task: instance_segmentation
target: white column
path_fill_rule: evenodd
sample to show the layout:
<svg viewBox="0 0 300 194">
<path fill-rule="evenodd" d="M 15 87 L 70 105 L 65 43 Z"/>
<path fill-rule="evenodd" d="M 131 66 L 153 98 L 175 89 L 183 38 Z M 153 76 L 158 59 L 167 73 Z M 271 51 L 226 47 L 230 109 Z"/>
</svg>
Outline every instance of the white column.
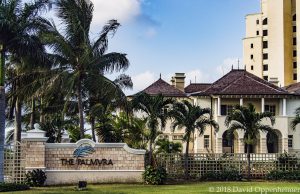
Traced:
<svg viewBox="0 0 300 194">
<path fill-rule="evenodd" d="M 243 98 L 240 98 L 240 106 L 243 106 Z"/>
<path fill-rule="evenodd" d="M 282 116 L 286 116 L 287 115 L 286 110 L 286 99 L 283 99 L 282 108 Z"/>
<path fill-rule="evenodd" d="M 216 100 L 214 100 L 214 112 L 215 120 L 217 120 L 218 112 L 218 101 Z"/>
<path fill-rule="evenodd" d="M 265 99 L 263 97 L 261 100 L 261 112 L 265 112 Z"/>
<path fill-rule="evenodd" d="M 221 116 L 221 99 L 222 98 L 218 97 L 218 102 L 217 100 L 218 104 L 218 116 Z"/>
</svg>

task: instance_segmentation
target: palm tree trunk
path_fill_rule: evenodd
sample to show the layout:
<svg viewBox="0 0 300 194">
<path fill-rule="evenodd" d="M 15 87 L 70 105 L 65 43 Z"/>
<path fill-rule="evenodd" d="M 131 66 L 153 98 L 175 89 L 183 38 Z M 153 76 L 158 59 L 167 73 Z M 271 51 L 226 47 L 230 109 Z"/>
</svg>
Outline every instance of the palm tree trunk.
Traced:
<svg viewBox="0 0 300 194">
<path fill-rule="evenodd" d="M 21 132 L 22 130 L 21 125 L 22 109 L 21 111 L 22 108 L 19 96 L 16 101 L 15 112 L 15 121 L 14 138 L 14 142 L 20 142 L 21 140 Z"/>
<path fill-rule="evenodd" d="M 4 182 L 4 152 L 5 134 L 5 110 L 6 106 L 5 105 L 5 89 L 4 85 L 5 73 L 5 54 L 4 50 L 3 45 L 0 45 L 0 88 L 0 182 Z"/>
<path fill-rule="evenodd" d="M 31 110 L 30 125 L 30 130 L 34 128 L 35 118 L 35 101 L 33 97 L 32 99 Z"/>
<path fill-rule="evenodd" d="M 43 99 L 41 96 L 40 105 L 40 123 L 43 124 L 45 123 L 45 117 L 43 105 Z"/>
<path fill-rule="evenodd" d="M 83 139 L 84 137 L 84 124 L 83 109 L 82 94 L 81 82 L 79 80 L 79 83 L 77 89 L 78 105 L 79 117 L 80 133 L 80 138 Z"/>
<path fill-rule="evenodd" d="M 251 163 L 250 158 L 250 151 L 251 145 L 249 144 L 247 144 L 247 161 L 248 169 L 247 167 L 248 173 L 248 179 L 249 181 L 251 177 L 249 176 L 251 176 L 250 171 L 250 161 Z"/>
<path fill-rule="evenodd" d="M 189 159 L 189 146 L 190 136 L 188 136 L 186 145 L 185 158 L 185 178 L 188 179 L 189 179 L 188 162 L 190 161 L 188 161 Z"/>
<path fill-rule="evenodd" d="M 91 117 L 90 121 L 92 134 L 92 138 L 94 142 L 96 142 L 95 129 L 95 118 L 93 117 Z"/>
<path fill-rule="evenodd" d="M 5 91 L 4 86 L 1 86 L 0 84 L 0 182 L 4 182 L 4 151 L 5 133 Z M 1 76 L 0 78 L 1 80 Z"/>
</svg>

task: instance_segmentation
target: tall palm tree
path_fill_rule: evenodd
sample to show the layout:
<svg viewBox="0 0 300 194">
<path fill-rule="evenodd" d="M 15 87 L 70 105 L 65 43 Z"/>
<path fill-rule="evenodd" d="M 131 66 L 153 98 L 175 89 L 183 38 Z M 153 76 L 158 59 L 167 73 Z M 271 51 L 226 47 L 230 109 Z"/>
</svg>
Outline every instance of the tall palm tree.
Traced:
<svg viewBox="0 0 300 194">
<path fill-rule="evenodd" d="M 164 97 L 162 94 L 160 94 L 156 96 L 150 96 L 149 94 L 143 93 L 139 93 L 133 98 L 132 103 L 133 110 L 137 111 L 141 111 L 145 114 L 145 118 L 147 122 L 147 126 L 150 131 L 149 136 L 149 163 L 152 164 L 153 145 L 157 136 L 162 132 L 158 129 L 160 128 L 164 128 L 166 124 L 168 116 L 167 112 L 165 111 L 168 107 L 174 103 L 174 99 Z"/>
<path fill-rule="evenodd" d="M 208 125 L 209 126 L 213 126 L 217 132 L 219 127 L 216 121 L 212 120 L 211 117 L 211 109 L 209 108 L 202 108 L 198 106 L 191 104 L 189 101 L 185 100 L 181 102 L 179 102 L 174 104 L 173 108 L 170 112 L 170 116 L 174 119 L 172 124 L 173 132 L 177 127 L 181 128 L 185 128 L 185 132 L 183 140 L 186 141 L 185 162 L 185 175 L 187 179 L 189 175 L 188 171 L 189 145 L 191 136 L 196 132 L 196 129 L 198 131 L 200 135 L 203 135 Z"/>
<path fill-rule="evenodd" d="M 297 107 L 295 114 L 296 112 L 296 115 L 294 119 L 292 121 L 291 126 L 293 130 L 296 130 L 296 127 L 299 123 L 300 125 L 300 106 L 298 109 Z"/>
<path fill-rule="evenodd" d="M 247 153 L 248 175 L 249 180 L 250 178 L 250 153 L 251 145 L 253 145 L 257 142 L 257 138 L 258 138 L 261 131 L 266 132 L 273 136 L 276 134 L 275 129 L 272 127 L 275 123 L 275 119 L 272 113 L 266 112 L 260 113 L 256 112 L 256 110 L 253 104 L 249 104 L 248 107 L 239 106 L 239 105 L 234 107 L 233 111 L 226 117 L 225 124 L 228 128 L 229 133 L 232 134 L 236 131 L 240 130 L 244 132 L 244 142 L 246 147 L 247 145 Z M 269 119 L 271 123 L 272 126 L 268 125 L 262 124 L 262 119 Z"/>
<path fill-rule="evenodd" d="M 5 58 L 8 53 L 15 55 L 18 57 L 22 57 L 30 55 L 31 57 L 36 58 L 43 60 L 44 47 L 43 47 L 35 33 L 42 27 L 43 27 L 44 19 L 39 16 L 38 12 L 45 10 L 46 6 L 49 2 L 48 0 L 38 0 L 31 3 L 22 4 L 21 0 L 1 0 L 0 3 L 0 182 L 2 182 L 4 178 L 3 171 L 3 160 L 4 152 L 3 148 L 4 144 L 5 128 L 5 70 Z"/>
<path fill-rule="evenodd" d="M 81 139 L 84 137 L 84 110 L 83 101 L 87 96 L 89 91 L 91 91 L 98 87 L 98 83 L 105 82 L 113 84 L 113 82 L 104 76 L 105 73 L 110 72 L 124 70 L 129 66 L 129 62 L 126 57 L 126 54 L 113 52 L 111 53 L 106 53 L 108 46 L 108 38 L 110 34 L 114 34 L 120 25 L 116 20 L 112 20 L 106 25 L 104 27 L 98 38 L 94 42 L 90 38 L 90 28 L 93 16 L 93 11 L 94 7 L 91 1 L 85 0 L 58 0 L 55 4 L 57 8 L 57 16 L 62 21 L 63 31 L 59 31 L 54 24 L 48 25 L 44 32 L 41 35 L 44 43 L 48 45 L 53 53 L 52 56 L 59 69 L 61 70 L 61 73 L 51 81 L 50 85 L 54 85 L 58 82 L 63 83 L 60 86 L 61 90 L 66 93 L 66 98 L 69 99 L 76 97 L 78 104 L 78 109 L 80 132 Z"/>
</svg>

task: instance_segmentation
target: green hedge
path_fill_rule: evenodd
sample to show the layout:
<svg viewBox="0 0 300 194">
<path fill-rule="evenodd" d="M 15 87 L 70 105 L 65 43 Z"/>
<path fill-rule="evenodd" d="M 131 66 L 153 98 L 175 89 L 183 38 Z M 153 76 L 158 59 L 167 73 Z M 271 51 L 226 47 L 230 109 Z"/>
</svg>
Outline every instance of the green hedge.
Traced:
<svg viewBox="0 0 300 194">
<path fill-rule="evenodd" d="M 25 184 L 9 183 L 0 183 L 0 192 L 18 191 L 27 190 L 31 189 L 30 188 L 29 186 Z"/>
<path fill-rule="evenodd" d="M 283 171 L 275 170 L 273 171 L 272 171 L 268 174 L 267 174 L 266 178 L 269 180 L 300 180 L 300 171 Z"/>
<path fill-rule="evenodd" d="M 211 172 L 204 174 L 201 178 L 202 180 L 209 181 L 241 181 L 243 177 L 237 170 L 232 169 L 230 170 L 225 170 L 218 172 Z"/>
</svg>

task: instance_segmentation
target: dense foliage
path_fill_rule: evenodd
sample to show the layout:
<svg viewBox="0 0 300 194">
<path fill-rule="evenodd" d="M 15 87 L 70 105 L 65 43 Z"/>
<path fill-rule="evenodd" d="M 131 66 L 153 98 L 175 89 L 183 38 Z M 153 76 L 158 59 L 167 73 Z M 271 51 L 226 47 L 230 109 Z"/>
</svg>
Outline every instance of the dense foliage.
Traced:
<svg viewBox="0 0 300 194">
<path fill-rule="evenodd" d="M 0 183 L 0 192 L 7 192 L 16 191 L 29 190 L 30 188 L 29 186 L 25 184 L 9 183 Z"/>
<path fill-rule="evenodd" d="M 43 171 L 39 169 L 35 169 L 35 170 L 30 171 L 26 173 L 26 184 L 30 185 L 28 186 L 39 187 L 44 186 L 45 180 L 46 182 L 47 177 L 44 171 Z"/>
<path fill-rule="evenodd" d="M 241 181 L 243 177 L 239 172 L 238 170 L 234 169 L 226 169 L 219 172 L 215 171 L 214 173 L 214 171 L 204 174 L 201 178 L 202 180 L 211 181 Z"/>
<path fill-rule="evenodd" d="M 145 184 L 156 185 L 160 185 L 164 184 L 167 178 L 167 174 L 165 168 L 161 167 L 154 167 L 149 165 L 149 166 L 146 167 L 144 173 L 143 172 L 143 177 Z"/>
<path fill-rule="evenodd" d="M 300 173 L 299 169 L 298 171 L 287 171 L 275 170 L 273 171 L 272 171 L 268 174 L 267 174 L 266 178 L 269 180 L 300 180 Z"/>
</svg>

